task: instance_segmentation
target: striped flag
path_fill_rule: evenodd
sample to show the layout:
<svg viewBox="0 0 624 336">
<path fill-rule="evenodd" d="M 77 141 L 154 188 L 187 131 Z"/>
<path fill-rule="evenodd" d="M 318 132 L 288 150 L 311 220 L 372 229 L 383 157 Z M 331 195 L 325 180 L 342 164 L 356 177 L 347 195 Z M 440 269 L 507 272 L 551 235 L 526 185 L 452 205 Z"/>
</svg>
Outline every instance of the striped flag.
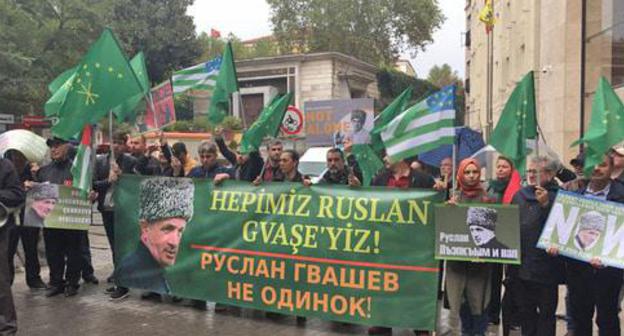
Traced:
<svg viewBox="0 0 624 336">
<path fill-rule="evenodd" d="M 452 144 L 455 136 L 455 129 L 454 125 L 456 113 L 455 108 L 455 86 L 448 86 L 401 113 L 381 130 L 381 136 L 388 156 L 394 162 L 434 149 L 444 144 Z"/>
<path fill-rule="evenodd" d="M 72 187 L 79 189 L 86 195 L 91 189 L 93 167 L 92 162 L 93 157 L 92 140 L 92 128 L 90 124 L 85 125 L 82 133 L 81 140 L 77 153 L 72 164 L 71 172 L 72 176 Z"/>
<path fill-rule="evenodd" d="M 191 67 L 178 71 L 174 72 L 172 79 L 174 95 L 179 94 L 191 89 L 198 90 L 212 91 L 214 89 L 221 64 L 222 58 L 218 57 L 207 62 L 201 63 Z"/>
</svg>

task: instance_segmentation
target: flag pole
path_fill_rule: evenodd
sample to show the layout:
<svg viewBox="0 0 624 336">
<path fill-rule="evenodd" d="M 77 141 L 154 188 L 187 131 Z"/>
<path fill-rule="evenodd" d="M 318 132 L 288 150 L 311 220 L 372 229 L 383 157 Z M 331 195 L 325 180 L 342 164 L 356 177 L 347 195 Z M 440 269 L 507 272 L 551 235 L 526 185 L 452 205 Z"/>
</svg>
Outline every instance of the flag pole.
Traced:
<svg viewBox="0 0 624 336">
<path fill-rule="evenodd" d="M 486 90 L 486 124 L 487 122 L 486 131 L 486 138 L 489 142 L 493 127 L 493 31 L 494 27 L 493 26 L 486 28 L 487 36 L 487 57 Z M 492 0 L 491 5 L 493 14 L 494 8 L 493 10 L 494 5 Z"/>
<path fill-rule="evenodd" d="M 247 125 L 245 115 L 244 106 L 242 100 L 242 96 L 239 90 L 237 93 L 240 116 L 243 124 L 243 128 L 246 130 L 247 129 Z"/>
<path fill-rule="evenodd" d="M 110 149 L 110 154 L 112 158 L 112 160 L 115 160 L 114 150 L 113 141 L 113 130 L 112 132 L 113 124 L 113 114 L 112 110 L 109 110 L 109 125 L 108 130 Z M 111 165 L 113 161 L 110 161 Z"/>
<path fill-rule="evenodd" d="M 91 151 L 90 166 L 91 164 L 92 177 L 92 179 L 95 174 L 96 159 L 96 155 L 97 156 L 95 140 L 95 133 L 97 130 L 97 124 L 93 124 L 91 127 L 91 137 L 90 141 Z M 93 208 L 91 205 L 90 210 L 90 224 L 93 224 L 93 217 L 94 215 Z"/>
</svg>

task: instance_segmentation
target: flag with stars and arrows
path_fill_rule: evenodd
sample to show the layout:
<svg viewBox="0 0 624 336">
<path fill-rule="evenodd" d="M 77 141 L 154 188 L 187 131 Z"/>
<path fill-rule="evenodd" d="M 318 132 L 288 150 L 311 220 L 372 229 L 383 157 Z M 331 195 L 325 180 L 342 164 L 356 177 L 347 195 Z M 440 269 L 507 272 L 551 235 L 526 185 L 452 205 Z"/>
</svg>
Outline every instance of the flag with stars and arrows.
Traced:
<svg viewBox="0 0 624 336">
<path fill-rule="evenodd" d="M 240 152 L 243 154 L 247 154 L 253 151 L 257 151 L 262 142 L 265 137 L 276 137 L 278 133 L 287 109 L 293 98 L 293 93 L 288 93 L 282 96 L 274 98 L 272 102 L 266 107 L 262 111 L 256 120 L 247 131 L 244 132 L 240 145 Z"/>
<path fill-rule="evenodd" d="M 592 102 L 592 115 L 588 129 L 583 138 L 576 141 L 572 146 L 582 143 L 585 145 L 585 161 L 584 172 L 585 176 L 590 176 L 595 166 L 603 162 L 604 156 L 610 148 L 624 140 L 624 105 L 605 78 L 601 77 Z"/>
<path fill-rule="evenodd" d="M 123 121 L 134 121 L 136 118 L 136 107 L 148 96 L 150 88 L 150 83 L 145 63 L 145 58 L 143 52 L 140 52 L 134 56 L 130 62 L 130 65 L 140 83 L 142 90 L 142 92 L 128 99 L 124 102 L 116 107 L 112 110 L 117 119 Z"/>
<path fill-rule="evenodd" d="M 511 160 L 520 174 L 524 175 L 526 162 L 526 158 L 529 153 L 526 144 L 527 139 L 537 139 L 537 127 L 535 101 L 533 72 L 531 71 L 522 78 L 513 91 L 506 103 L 496 126 L 491 135 L 489 143 L 500 153 Z"/>
<path fill-rule="evenodd" d="M 45 109 L 47 116 L 54 116 L 59 119 L 52 128 L 52 133 L 60 138 L 69 139 L 78 135 L 86 124 L 95 124 L 111 110 L 130 98 L 142 93 L 142 86 L 121 49 L 111 30 L 105 29 L 98 40 L 92 45 L 77 67 L 70 79 L 54 94 L 46 104 Z"/>
</svg>

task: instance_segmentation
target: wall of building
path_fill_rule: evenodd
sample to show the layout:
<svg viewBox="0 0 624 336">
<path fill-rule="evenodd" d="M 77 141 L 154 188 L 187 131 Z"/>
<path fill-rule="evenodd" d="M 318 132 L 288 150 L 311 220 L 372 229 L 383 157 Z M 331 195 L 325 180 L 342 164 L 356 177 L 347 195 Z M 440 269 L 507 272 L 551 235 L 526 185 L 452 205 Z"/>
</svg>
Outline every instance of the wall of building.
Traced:
<svg viewBox="0 0 624 336">
<path fill-rule="evenodd" d="M 299 68 L 300 96 L 300 107 L 302 108 L 306 101 L 326 99 L 333 96 L 333 61 L 329 59 L 306 61 L 301 63 Z"/>
<path fill-rule="evenodd" d="M 538 121 L 546 141 L 562 158 L 566 162 L 577 153 L 578 148 L 570 148 L 570 144 L 579 137 L 580 83 L 581 8 L 580 1 L 497 0 L 494 4 L 497 20 L 493 33 L 494 52 L 493 73 L 493 115 L 492 126 L 495 127 L 506 101 L 520 79 L 529 71 L 534 71 Z M 467 102 L 468 113 L 466 120 L 470 127 L 485 131 L 487 126 L 486 109 L 487 38 L 483 24 L 478 19 L 478 14 L 484 4 L 480 1 L 471 1 L 470 6 L 466 8 L 466 16 L 470 18 L 471 44 L 466 53 L 467 72 L 471 87 Z"/>
</svg>

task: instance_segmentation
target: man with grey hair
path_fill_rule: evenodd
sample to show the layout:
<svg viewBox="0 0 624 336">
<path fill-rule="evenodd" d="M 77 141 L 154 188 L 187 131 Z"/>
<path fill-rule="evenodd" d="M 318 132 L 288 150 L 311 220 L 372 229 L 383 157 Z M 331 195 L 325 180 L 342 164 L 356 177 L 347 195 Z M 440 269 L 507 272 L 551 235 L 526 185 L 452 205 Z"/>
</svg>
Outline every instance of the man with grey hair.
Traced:
<svg viewBox="0 0 624 336">
<path fill-rule="evenodd" d="M 351 112 L 350 118 L 350 122 L 351 128 L 349 136 L 353 144 L 366 144 L 370 142 L 370 137 L 369 130 L 365 128 L 366 124 L 367 117 L 367 113 L 360 109 L 356 109 Z"/>
<path fill-rule="evenodd" d="M 218 151 L 217 146 L 214 142 L 204 141 L 198 146 L 198 154 L 200 161 L 200 165 L 193 168 L 186 177 L 195 178 L 203 178 L 212 179 L 216 185 L 225 180 L 233 178 L 233 172 L 229 169 L 221 165 L 218 161 Z"/>
<path fill-rule="evenodd" d="M 507 249 L 509 248 L 496 239 L 496 233 L 495 233 L 498 216 L 496 209 L 483 207 L 470 207 L 467 211 L 467 223 L 474 243 L 479 247 L 495 249 Z"/>
<path fill-rule="evenodd" d="M 58 185 L 47 183 L 34 183 L 31 189 L 28 193 L 29 198 L 32 199 L 32 202 L 24 214 L 24 225 L 29 226 L 43 228 L 45 219 L 53 210 L 58 200 L 59 196 Z"/>
<path fill-rule="evenodd" d="M 160 177 L 146 179 L 141 183 L 139 201 L 139 213 L 140 241 L 136 250 L 122 259 L 115 271 L 115 278 L 121 285 L 131 287 L 140 288 L 163 294 L 170 294 L 170 286 L 165 278 L 164 268 L 171 266 L 175 263 L 183 231 L 193 215 L 194 186 L 192 180 L 185 178 L 176 178 Z"/>
<path fill-rule="evenodd" d="M 590 211 L 583 214 L 580 219 L 574 240 L 574 243 L 577 248 L 582 251 L 587 251 L 593 248 L 599 240 L 601 235 L 604 231 L 606 226 L 606 219 L 604 215 L 596 211 Z"/>
<path fill-rule="evenodd" d="M 556 329 L 556 319 L 555 315 L 558 298 L 558 286 L 563 280 L 565 271 L 563 261 L 558 257 L 550 256 L 543 250 L 536 247 L 538 241 L 559 188 L 555 178 L 558 167 L 557 162 L 548 157 L 534 157 L 528 162 L 527 177 L 528 185 L 517 192 L 511 202 L 519 207 L 520 218 L 521 264 L 517 266 L 509 265 L 507 270 L 506 293 L 514 304 L 519 305 L 520 324 L 523 335 L 555 335 Z M 508 306 L 503 305 L 503 324 L 507 325 Z"/>
</svg>

